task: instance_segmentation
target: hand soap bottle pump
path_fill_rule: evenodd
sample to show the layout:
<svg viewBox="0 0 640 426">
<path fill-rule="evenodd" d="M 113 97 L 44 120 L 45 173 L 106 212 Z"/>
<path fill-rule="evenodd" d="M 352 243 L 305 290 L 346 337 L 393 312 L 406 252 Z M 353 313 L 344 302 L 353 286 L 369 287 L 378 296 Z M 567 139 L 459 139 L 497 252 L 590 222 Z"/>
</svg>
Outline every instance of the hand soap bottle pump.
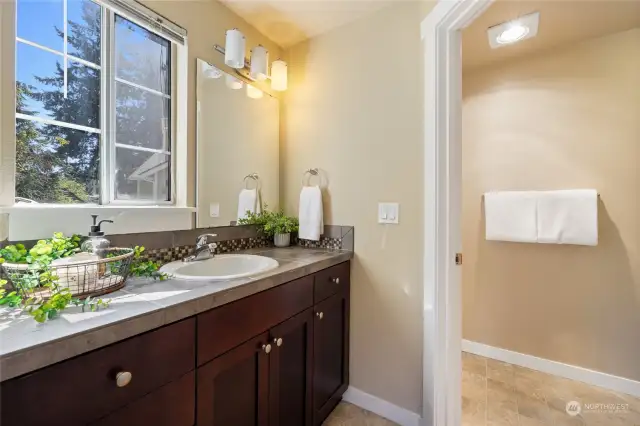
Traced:
<svg viewBox="0 0 640 426">
<path fill-rule="evenodd" d="M 84 252 L 93 253 L 101 257 L 104 257 L 104 251 L 110 247 L 110 241 L 104 237 L 104 233 L 101 229 L 102 222 L 113 223 L 113 220 L 102 220 L 97 223 L 98 215 L 91 215 L 94 224 L 90 227 L 90 231 L 88 234 L 88 238 L 81 244 L 81 251 Z"/>
</svg>

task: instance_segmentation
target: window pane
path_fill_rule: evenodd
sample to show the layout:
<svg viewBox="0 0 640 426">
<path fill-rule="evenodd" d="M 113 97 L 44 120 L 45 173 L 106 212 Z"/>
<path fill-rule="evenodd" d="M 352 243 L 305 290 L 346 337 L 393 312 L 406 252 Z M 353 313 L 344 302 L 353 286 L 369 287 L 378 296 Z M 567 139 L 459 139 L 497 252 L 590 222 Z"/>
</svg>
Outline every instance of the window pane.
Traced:
<svg viewBox="0 0 640 426">
<path fill-rule="evenodd" d="M 147 200 L 166 201 L 170 199 L 169 193 L 170 187 L 170 156 L 163 154 L 147 152 L 118 147 L 116 151 L 116 200 Z"/>
<path fill-rule="evenodd" d="M 99 135 L 97 134 L 37 123 L 29 120 L 16 119 L 16 195 L 42 203 L 97 203 L 99 199 Z"/>
<path fill-rule="evenodd" d="M 121 17 L 116 15 L 115 25 L 116 63 L 116 76 L 128 81 L 170 95 L 170 42 L 139 26 Z"/>
<path fill-rule="evenodd" d="M 101 13 L 101 9 L 99 5 L 88 0 L 68 0 L 67 10 L 68 24 L 68 53 L 72 55 L 95 64 L 100 64 Z"/>
<path fill-rule="evenodd" d="M 63 51 L 63 0 L 17 0 L 17 36 L 24 39 L 61 52 Z"/>
<path fill-rule="evenodd" d="M 61 56 L 21 43 L 17 43 L 17 76 L 18 94 L 23 98 L 16 111 L 26 114 L 49 118 L 67 123 L 96 128 L 100 127 L 99 117 L 100 113 L 100 71 L 69 61 L 68 72 L 67 96 L 65 99 L 63 89 L 64 81 Z"/>
<path fill-rule="evenodd" d="M 170 107 L 170 100 L 162 96 L 118 82 L 117 81 L 116 100 L 116 143 L 169 151 L 170 131 L 169 127 Z"/>
</svg>

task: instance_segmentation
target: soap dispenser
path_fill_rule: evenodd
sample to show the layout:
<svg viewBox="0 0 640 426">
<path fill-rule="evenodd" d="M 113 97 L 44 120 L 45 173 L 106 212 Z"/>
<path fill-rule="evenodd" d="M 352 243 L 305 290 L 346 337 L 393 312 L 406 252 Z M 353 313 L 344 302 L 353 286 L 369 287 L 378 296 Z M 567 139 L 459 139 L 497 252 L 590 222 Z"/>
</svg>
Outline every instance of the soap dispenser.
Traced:
<svg viewBox="0 0 640 426">
<path fill-rule="evenodd" d="M 104 257 L 104 251 L 110 247 L 110 241 L 104 237 L 104 233 L 101 229 L 102 222 L 113 223 L 113 220 L 102 220 L 97 223 L 98 215 L 91 215 L 94 224 L 90 227 L 90 231 L 88 234 L 88 238 L 81 244 L 81 251 L 95 254 L 100 257 Z"/>
</svg>

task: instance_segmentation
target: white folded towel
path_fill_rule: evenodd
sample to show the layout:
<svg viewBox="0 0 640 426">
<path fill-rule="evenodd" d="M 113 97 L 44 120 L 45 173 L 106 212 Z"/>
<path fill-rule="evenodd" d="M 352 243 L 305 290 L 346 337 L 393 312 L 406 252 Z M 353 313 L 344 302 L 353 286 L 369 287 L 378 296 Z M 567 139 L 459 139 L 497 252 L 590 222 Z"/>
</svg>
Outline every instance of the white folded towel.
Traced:
<svg viewBox="0 0 640 426">
<path fill-rule="evenodd" d="M 485 220 L 486 224 L 486 240 L 535 243 L 537 239 L 536 216 L 536 197 L 535 192 L 519 191 L 507 191 L 503 192 L 489 192 L 484 195 Z"/>
<path fill-rule="evenodd" d="M 303 186 L 300 196 L 299 209 L 299 230 L 298 235 L 300 239 L 319 241 L 320 236 L 323 232 L 323 212 L 322 195 L 319 186 Z"/>
<path fill-rule="evenodd" d="M 257 189 L 242 189 L 239 194 L 238 207 L 238 220 L 242 219 L 247 217 L 247 211 L 254 213 L 258 213 L 261 211 L 261 207 L 259 204 L 259 195 Z"/>
<path fill-rule="evenodd" d="M 590 189 L 586 190 L 566 190 L 538 192 L 537 223 L 538 234 L 537 239 L 539 243 L 568 244 L 596 246 L 598 242 L 598 196 L 596 190 Z"/>
</svg>

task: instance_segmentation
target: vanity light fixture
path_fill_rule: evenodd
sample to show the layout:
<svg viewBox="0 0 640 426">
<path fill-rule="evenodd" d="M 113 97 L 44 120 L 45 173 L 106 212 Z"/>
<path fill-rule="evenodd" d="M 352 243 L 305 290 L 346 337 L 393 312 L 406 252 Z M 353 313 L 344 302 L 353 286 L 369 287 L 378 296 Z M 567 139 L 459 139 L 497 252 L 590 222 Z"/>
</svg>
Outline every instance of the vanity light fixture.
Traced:
<svg viewBox="0 0 640 426">
<path fill-rule="evenodd" d="M 228 88 L 236 90 L 241 89 L 242 89 L 244 85 L 243 81 L 231 75 L 227 74 L 225 76 L 225 83 Z"/>
<path fill-rule="evenodd" d="M 280 59 L 273 62 L 271 68 L 271 76 L 268 72 L 268 50 L 260 45 L 252 49 L 251 60 L 241 58 L 237 52 L 244 52 L 244 36 L 242 36 L 242 49 L 235 47 L 240 43 L 237 38 L 237 34 L 242 34 L 239 30 L 234 29 L 227 31 L 227 43 L 225 48 L 215 43 L 214 50 L 225 56 L 225 64 L 236 69 L 236 73 L 244 80 L 253 81 L 260 81 L 271 80 L 271 88 L 276 91 L 283 91 L 287 90 L 288 82 L 288 67 L 286 62 Z M 228 53 L 230 48 L 235 50 L 233 54 Z M 245 61 L 243 66 L 238 65 Z"/>
<path fill-rule="evenodd" d="M 272 63 L 271 70 L 271 86 L 273 90 L 279 91 L 283 91 L 287 90 L 288 82 L 288 68 L 286 63 L 282 60 L 278 59 Z"/>
<path fill-rule="evenodd" d="M 535 37 L 537 35 L 539 23 L 539 12 L 535 12 L 521 17 L 517 19 L 488 28 L 487 32 L 491 48 L 497 48 L 531 38 Z"/>
<path fill-rule="evenodd" d="M 263 91 L 251 85 L 247 84 L 246 86 L 247 96 L 250 98 L 255 99 L 259 99 L 263 97 Z"/>
<path fill-rule="evenodd" d="M 225 64 L 231 68 L 240 69 L 245 68 L 245 36 L 236 28 L 226 31 L 226 39 L 224 52 L 225 56 Z"/>
<path fill-rule="evenodd" d="M 260 44 L 252 49 L 251 53 L 250 66 L 250 77 L 258 81 L 263 81 L 267 79 L 268 75 L 268 58 L 269 54 L 267 49 Z"/>
</svg>

